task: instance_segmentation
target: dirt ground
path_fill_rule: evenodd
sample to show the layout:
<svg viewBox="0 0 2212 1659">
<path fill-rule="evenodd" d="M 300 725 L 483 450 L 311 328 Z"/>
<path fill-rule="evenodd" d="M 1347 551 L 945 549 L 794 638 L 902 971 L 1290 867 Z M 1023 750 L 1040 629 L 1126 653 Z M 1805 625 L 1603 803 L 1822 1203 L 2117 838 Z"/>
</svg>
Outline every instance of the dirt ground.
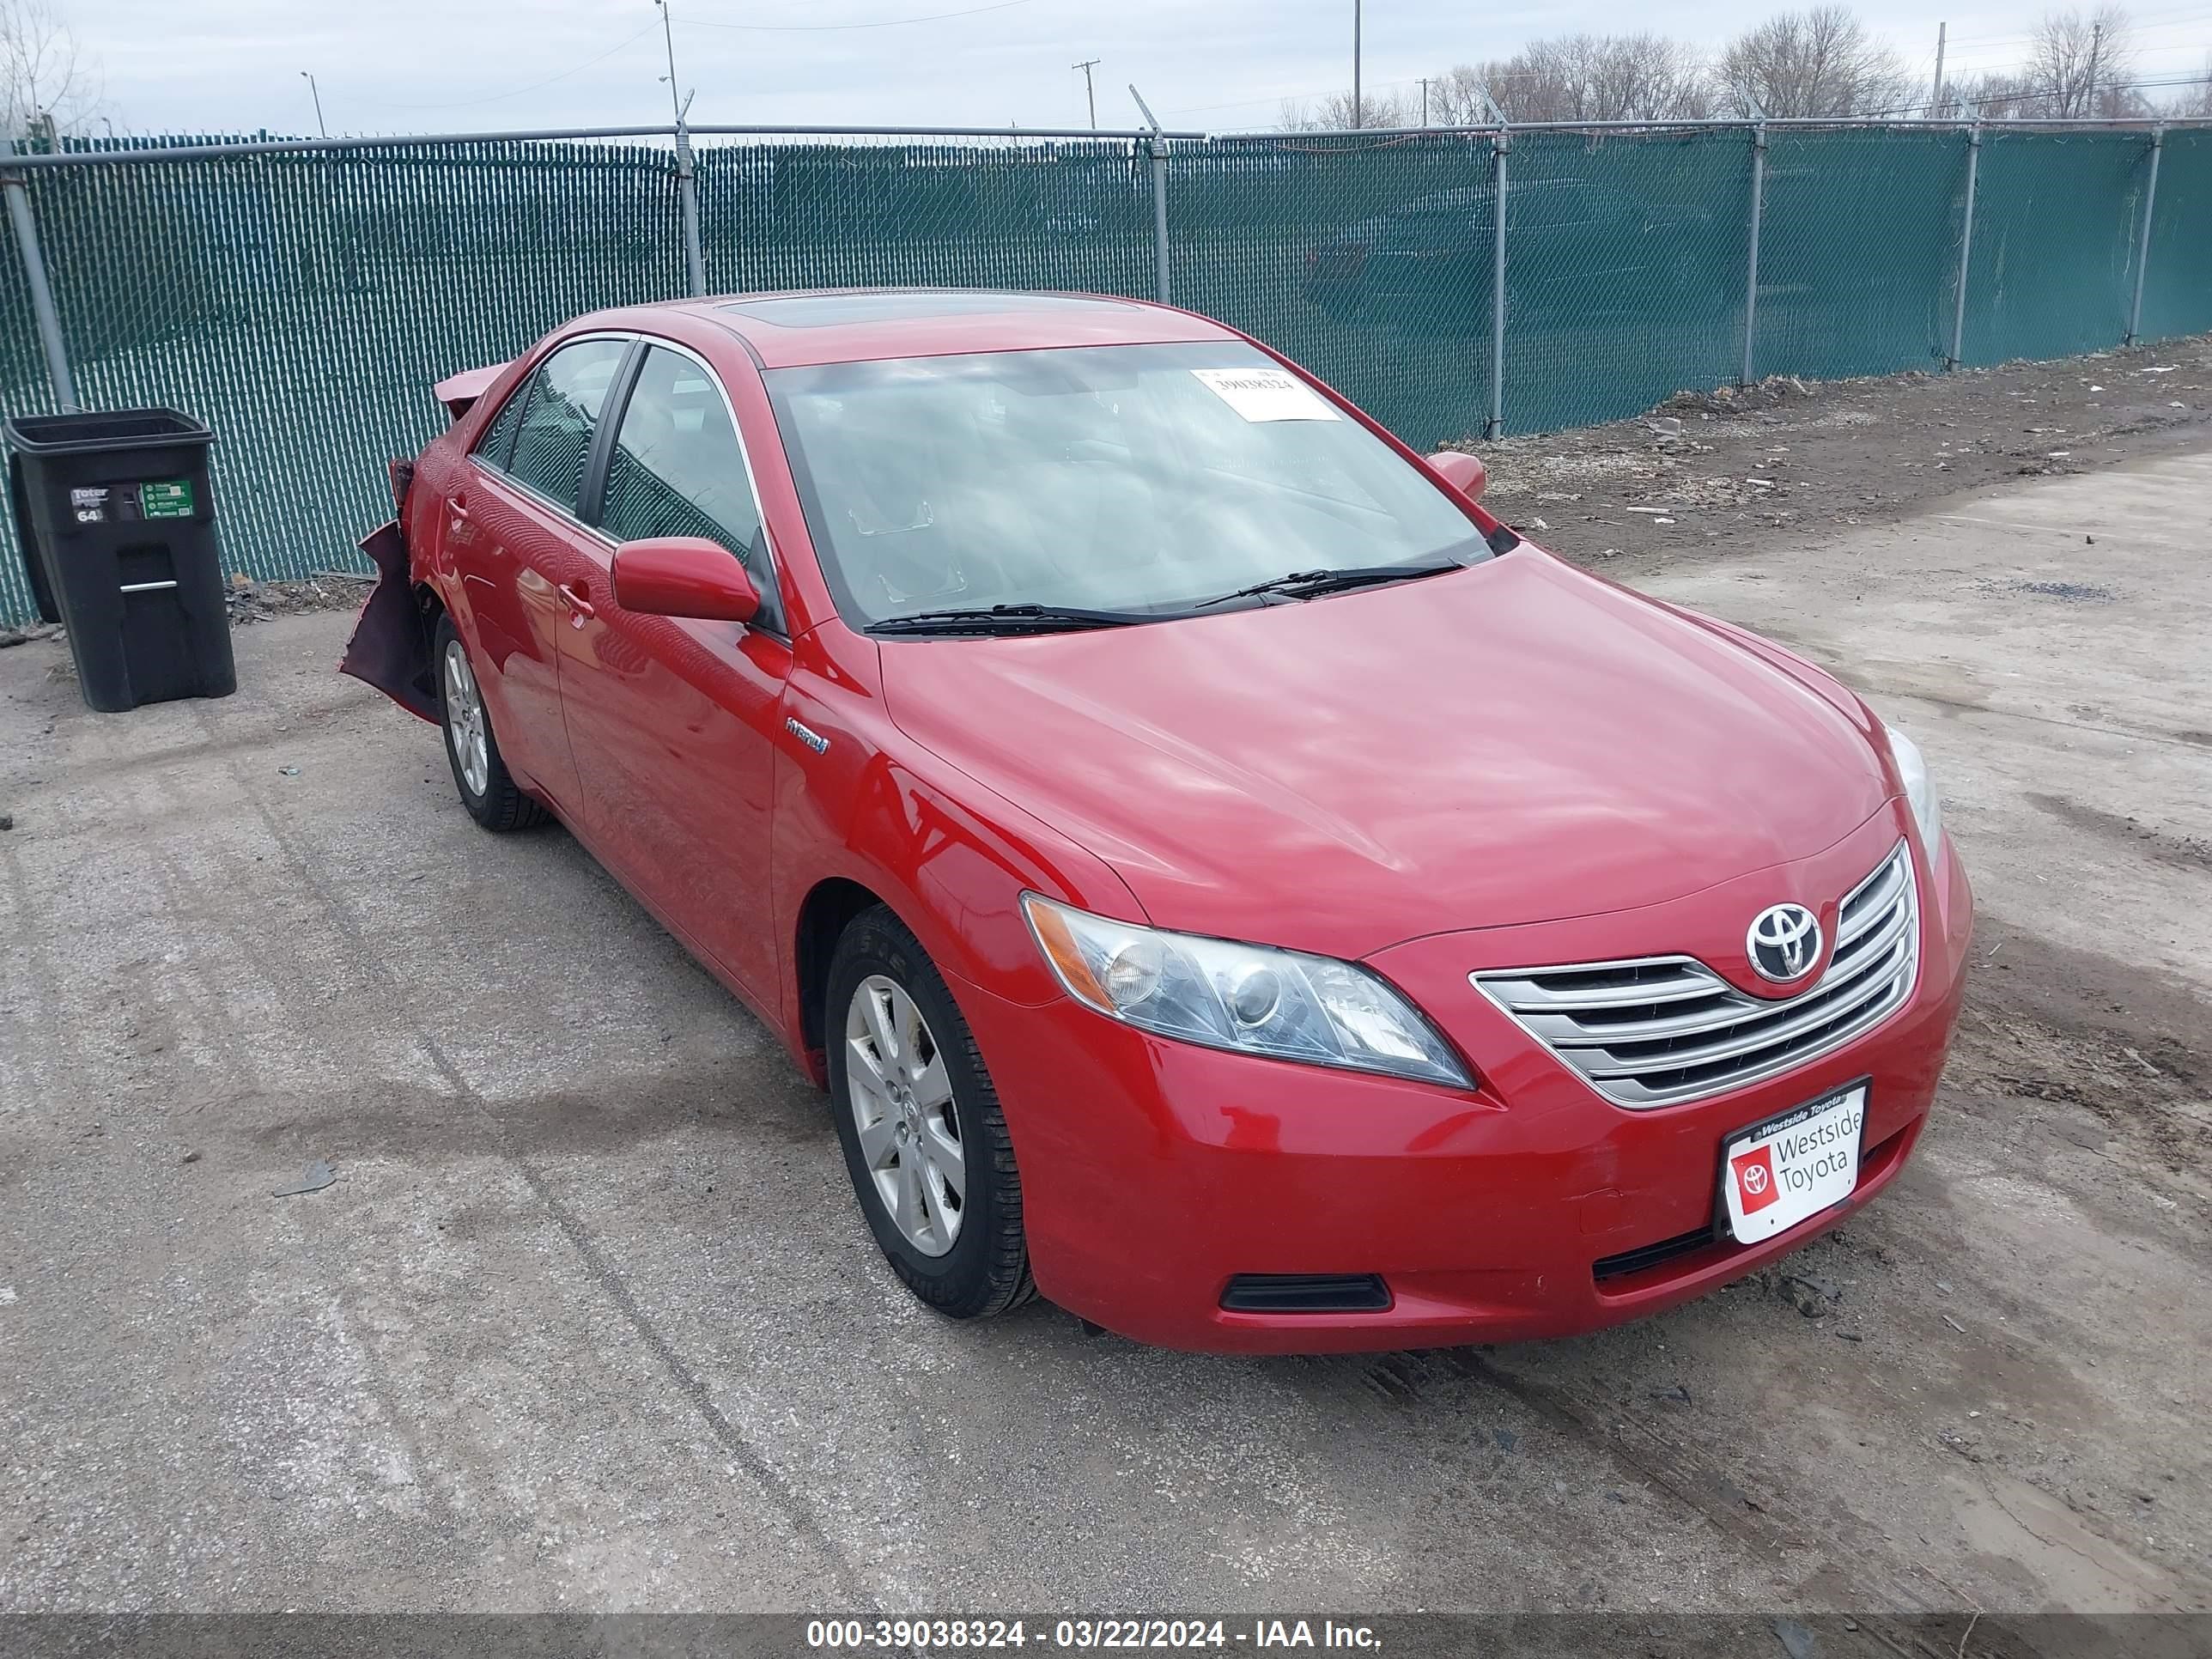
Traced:
<svg viewBox="0 0 2212 1659">
<path fill-rule="evenodd" d="M 1826 382 L 1776 376 L 1754 387 L 1683 392 L 1645 416 L 1587 428 L 1462 445 L 1491 467 L 1490 504 L 1547 547 L 1627 581 L 1705 554 L 1772 547 L 1779 538 L 1834 536 L 1840 527 L 1892 521 L 1951 496 L 2028 477 L 2064 476 L 2170 451 L 2212 434 L 2212 336 L 2055 362 Z"/>
</svg>

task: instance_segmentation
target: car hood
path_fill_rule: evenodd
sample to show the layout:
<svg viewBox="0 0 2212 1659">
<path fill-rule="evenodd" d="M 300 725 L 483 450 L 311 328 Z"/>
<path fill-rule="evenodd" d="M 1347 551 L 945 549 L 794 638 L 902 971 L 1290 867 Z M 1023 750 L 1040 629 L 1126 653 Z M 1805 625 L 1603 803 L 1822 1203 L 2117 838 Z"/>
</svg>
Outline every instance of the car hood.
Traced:
<svg viewBox="0 0 2212 1659">
<path fill-rule="evenodd" d="M 1564 918 L 1661 902 L 1830 846 L 1875 813 L 1890 793 L 1868 718 L 1847 693 L 1828 694 L 1699 622 L 1525 548 L 1455 574 L 1345 595 L 1158 624 L 1037 637 L 884 641 L 880 653 L 889 713 L 906 735 L 1112 865 L 1157 926 L 1354 957 L 1427 933 Z"/>
</svg>

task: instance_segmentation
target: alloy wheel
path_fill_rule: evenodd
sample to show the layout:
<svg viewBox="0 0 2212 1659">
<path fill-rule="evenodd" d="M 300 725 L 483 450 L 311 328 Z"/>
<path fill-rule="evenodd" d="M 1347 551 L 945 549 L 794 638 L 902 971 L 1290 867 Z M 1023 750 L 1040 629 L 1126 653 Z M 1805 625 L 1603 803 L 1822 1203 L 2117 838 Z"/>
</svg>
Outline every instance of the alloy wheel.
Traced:
<svg viewBox="0 0 2212 1659">
<path fill-rule="evenodd" d="M 959 1233 L 965 1211 L 966 1159 L 950 1075 L 927 1022 L 908 992 L 886 975 L 872 975 L 855 988 L 845 1020 L 847 1091 L 865 1166 L 885 1210 L 903 1239 L 925 1255 L 940 1256 L 951 1250 Z"/>
<path fill-rule="evenodd" d="M 463 645 L 456 639 L 448 641 L 445 653 L 444 670 L 446 714 L 450 739 L 465 782 L 471 795 L 481 797 L 489 787 L 489 771 L 487 726 L 481 696 Z"/>
</svg>

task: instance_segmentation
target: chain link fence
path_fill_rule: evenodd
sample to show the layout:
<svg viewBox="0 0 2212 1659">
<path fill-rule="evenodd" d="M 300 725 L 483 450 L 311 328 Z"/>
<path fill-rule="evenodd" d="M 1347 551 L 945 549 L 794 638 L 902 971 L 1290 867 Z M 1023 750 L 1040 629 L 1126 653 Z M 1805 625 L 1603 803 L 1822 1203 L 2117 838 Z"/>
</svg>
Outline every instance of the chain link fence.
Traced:
<svg viewBox="0 0 2212 1659">
<path fill-rule="evenodd" d="M 1639 411 L 1677 390 L 1784 372 L 1820 379 L 2072 353 L 2212 329 L 2212 132 L 2196 126 L 2051 129 L 1783 125 L 1290 135 L 830 135 L 790 130 L 524 135 L 473 139 L 134 143 L 0 161 L 12 229 L 0 256 L 0 415 L 82 406 L 174 405 L 212 426 L 220 528 L 228 568 L 263 580 L 357 566 L 351 544 L 386 511 L 382 461 L 417 449 L 444 424 L 428 387 L 455 370 L 505 360 L 578 312 L 692 292 L 888 283 L 1065 289 L 1173 300 L 1238 326 L 1313 368 L 1416 445 L 1585 423 Z M 11 520 L 0 520 L 0 622 L 30 611 Z M 46 334 L 35 301 L 42 281 L 58 328 Z"/>
</svg>

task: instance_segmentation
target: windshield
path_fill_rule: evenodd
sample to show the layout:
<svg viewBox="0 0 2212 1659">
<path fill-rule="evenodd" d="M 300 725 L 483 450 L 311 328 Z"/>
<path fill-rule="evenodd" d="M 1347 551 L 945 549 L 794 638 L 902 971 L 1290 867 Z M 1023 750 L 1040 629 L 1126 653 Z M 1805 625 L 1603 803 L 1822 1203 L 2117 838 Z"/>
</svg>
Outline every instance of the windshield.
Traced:
<svg viewBox="0 0 2212 1659">
<path fill-rule="evenodd" d="M 842 615 L 857 627 L 951 607 L 1039 605 L 1167 617 L 1295 572 L 1474 563 L 1491 556 L 1475 522 L 1424 473 L 1299 379 L 1248 345 L 1224 343 L 1013 351 L 788 368 L 766 375 L 821 560 Z"/>
</svg>

